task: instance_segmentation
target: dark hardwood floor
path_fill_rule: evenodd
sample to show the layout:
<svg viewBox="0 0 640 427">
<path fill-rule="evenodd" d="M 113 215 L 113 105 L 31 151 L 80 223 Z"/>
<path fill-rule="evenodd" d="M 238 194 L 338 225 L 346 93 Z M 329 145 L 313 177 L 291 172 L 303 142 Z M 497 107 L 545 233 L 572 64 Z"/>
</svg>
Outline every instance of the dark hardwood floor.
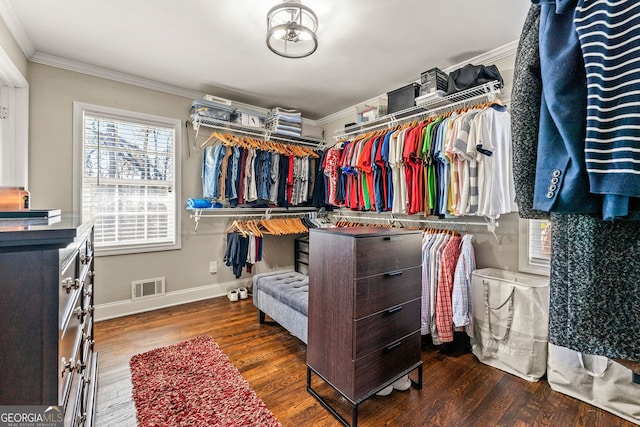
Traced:
<svg viewBox="0 0 640 427">
<path fill-rule="evenodd" d="M 231 303 L 225 296 L 208 300 L 96 323 L 95 328 L 96 350 L 100 353 L 96 427 L 136 426 L 135 409 L 132 400 L 128 360 L 135 354 L 202 335 L 209 335 L 214 339 L 284 427 L 319 426 L 341 426 L 306 390 L 306 346 L 277 324 L 260 325 L 251 299 Z M 605 411 L 551 390 L 545 379 L 532 383 L 482 364 L 469 352 L 435 347 L 424 342 L 422 354 L 424 369 L 422 390 L 396 391 L 385 397 L 375 396 L 361 404 L 359 410 L 360 427 L 375 426 L 573 426 L 595 427 L 632 426 L 633 424 Z M 314 386 L 349 419 L 349 407 L 326 387 L 314 380 Z"/>
</svg>

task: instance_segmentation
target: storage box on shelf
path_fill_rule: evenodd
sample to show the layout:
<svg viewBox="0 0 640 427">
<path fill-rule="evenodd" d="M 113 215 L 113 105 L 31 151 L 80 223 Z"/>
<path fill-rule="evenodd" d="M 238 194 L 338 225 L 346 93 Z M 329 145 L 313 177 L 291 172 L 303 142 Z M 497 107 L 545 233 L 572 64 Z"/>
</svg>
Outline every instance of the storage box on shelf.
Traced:
<svg viewBox="0 0 640 427">
<path fill-rule="evenodd" d="M 388 113 L 390 114 L 411 108 L 416 105 L 414 100 L 420 95 L 420 84 L 414 82 L 403 87 L 394 90 L 387 93 L 388 103 Z"/>
<path fill-rule="evenodd" d="M 454 94 L 443 96 L 439 96 L 442 91 L 436 91 L 433 95 L 420 96 L 411 100 L 415 105 L 409 107 L 396 114 L 392 105 L 393 99 L 389 98 L 388 110 L 388 114 L 376 120 L 369 123 L 350 123 L 345 125 L 343 129 L 337 129 L 333 138 L 339 141 L 349 138 L 350 136 L 375 130 L 388 126 L 392 123 L 396 123 L 400 124 L 412 119 L 421 119 L 460 105 L 471 105 L 470 102 L 486 102 L 494 99 L 501 91 L 501 84 L 497 81 L 493 81 Z M 411 88 L 411 85 L 406 86 Z"/>
<path fill-rule="evenodd" d="M 356 106 L 357 120 L 358 123 L 366 123 L 378 119 L 378 118 L 387 114 L 387 101 L 386 97 L 379 97 Z"/>
<path fill-rule="evenodd" d="M 426 95 L 438 91 L 438 90 L 443 91 L 446 93 L 448 76 L 447 74 L 438 68 L 432 68 L 432 69 L 425 71 L 421 73 L 421 81 L 420 96 Z"/>
<path fill-rule="evenodd" d="M 233 109 L 229 106 L 218 102 L 204 100 L 204 99 L 193 100 L 190 109 L 190 114 L 199 116 L 204 118 L 208 118 L 223 121 L 230 121 Z"/>
<path fill-rule="evenodd" d="M 256 111 L 245 108 L 239 107 L 235 108 L 231 114 L 231 122 L 245 126 L 256 127 L 261 128 L 265 128 L 266 114 Z"/>
</svg>

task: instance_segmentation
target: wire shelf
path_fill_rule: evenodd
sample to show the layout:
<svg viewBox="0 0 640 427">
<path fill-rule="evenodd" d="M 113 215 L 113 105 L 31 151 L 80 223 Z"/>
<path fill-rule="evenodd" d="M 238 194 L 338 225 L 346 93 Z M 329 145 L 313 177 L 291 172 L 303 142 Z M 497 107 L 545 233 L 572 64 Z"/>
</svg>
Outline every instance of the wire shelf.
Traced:
<svg viewBox="0 0 640 427">
<path fill-rule="evenodd" d="M 501 90 L 501 86 L 499 81 L 493 81 L 478 86 L 443 97 L 439 97 L 431 98 L 417 105 L 410 108 L 382 116 L 364 125 L 355 125 L 347 127 L 343 130 L 337 130 L 334 139 L 339 140 L 345 139 L 353 135 L 362 134 L 367 132 L 385 127 L 392 127 L 399 124 L 413 120 L 419 117 L 426 118 L 458 107 L 473 102 L 477 103 L 480 99 L 494 100 Z"/>
<path fill-rule="evenodd" d="M 324 210 L 319 211 L 316 207 L 293 207 L 283 208 L 279 207 L 275 208 L 251 208 L 243 207 L 229 208 L 225 207 L 221 208 L 191 208 L 187 207 L 186 210 L 192 212 L 189 217 L 195 221 L 195 227 L 194 231 L 197 231 L 200 219 L 203 218 L 259 218 L 268 219 L 274 217 L 286 217 L 290 216 L 299 217 L 307 216 L 324 215 Z"/>
<path fill-rule="evenodd" d="M 263 128 L 247 126 L 230 122 L 213 119 L 192 114 L 188 120 L 192 125 L 196 133 L 196 140 L 201 126 L 209 128 L 216 129 L 232 133 L 239 133 L 254 138 L 266 141 L 270 141 L 301 145 L 319 149 L 322 149 L 326 146 L 324 140 L 320 139 L 305 137 L 298 138 L 279 135 Z"/>
</svg>

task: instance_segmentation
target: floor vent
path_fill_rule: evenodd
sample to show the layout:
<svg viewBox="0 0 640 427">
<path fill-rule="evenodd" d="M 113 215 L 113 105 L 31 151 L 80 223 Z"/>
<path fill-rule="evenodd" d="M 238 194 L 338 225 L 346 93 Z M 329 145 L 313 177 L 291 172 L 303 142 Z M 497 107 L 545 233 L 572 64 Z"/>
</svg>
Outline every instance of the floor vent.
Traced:
<svg viewBox="0 0 640 427">
<path fill-rule="evenodd" d="M 165 294 L 165 277 L 157 277 L 159 278 L 154 278 L 135 281 L 132 282 L 132 299 L 137 299 L 144 298 L 152 296 L 161 295 Z"/>
</svg>

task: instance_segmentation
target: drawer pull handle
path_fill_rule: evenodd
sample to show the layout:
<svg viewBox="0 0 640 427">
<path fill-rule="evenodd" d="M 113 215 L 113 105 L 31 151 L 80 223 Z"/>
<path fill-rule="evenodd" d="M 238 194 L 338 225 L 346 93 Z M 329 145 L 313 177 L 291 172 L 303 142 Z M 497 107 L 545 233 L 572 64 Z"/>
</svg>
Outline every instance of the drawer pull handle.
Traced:
<svg viewBox="0 0 640 427">
<path fill-rule="evenodd" d="M 402 236 L 387 236 L 383 238 L 385 239 L 383 240 L 388 241 L 401 241 L 403 239 Z"/>
<path fill-rule="evenodd" d="M 68 295 L 72 289 L 77 289 L 80 287 L 80 283 L 78 279 L 72 279 L 70 276 L 62 281 L 62 287 L 66 292 Z"/>
<path fill-rule="evenodd" d="M 388 309 L 387 312 L 388 314 L 392 314 L 397 312 L 401 310 L 402 310 L 403 306 L 401 305 L 397 305 L 399 306 L 395 306 Z"/>
<path fill-rule="evenodd" d="M 67 371 L 71 373 L 75 370 L 76 366 L 76 365 L 73 358 L 71 358 L 68 362 L 65 357 L 62 357 L 61 360 L 62 369 L 61 370 L 61 377 L 65 377 L 64 376 Z"/>
<path fill-rule="evenodd" d="M 386 276 L 390 277 L 402 275 L 404 273 L 401 271 L 394 271 L 386 273 Z"/>
<path fill-rule="evenodd" d="M 397 341 L 385 347 L 385 352 L 389 352 L 392 351 L 397 348 L 402 344 L 402 341 Z"/>
</svg>

